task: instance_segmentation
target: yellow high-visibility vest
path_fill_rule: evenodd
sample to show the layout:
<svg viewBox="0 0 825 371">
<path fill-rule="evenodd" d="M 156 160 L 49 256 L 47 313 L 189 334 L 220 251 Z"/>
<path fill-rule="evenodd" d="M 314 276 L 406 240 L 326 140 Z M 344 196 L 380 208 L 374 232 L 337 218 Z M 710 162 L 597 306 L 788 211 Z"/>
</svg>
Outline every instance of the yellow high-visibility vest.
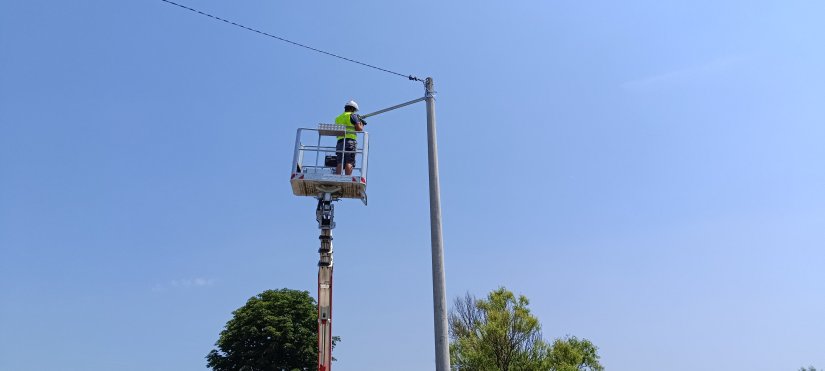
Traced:
<svg viewBox="0 0 825 371">
<path fill-rule="evenodd" d="M 353 112 L 345 112 L 337 117 L 336 116 L 335 123 L 337 124 L 346 126 L 346 132 L 345 136 L 338 136 L 337 139 L 340 140 L 345 138 L 354 140 L 357 139 L 356 131 L 354 126 L 351 121 L 351 116 Z"/>
</svg>

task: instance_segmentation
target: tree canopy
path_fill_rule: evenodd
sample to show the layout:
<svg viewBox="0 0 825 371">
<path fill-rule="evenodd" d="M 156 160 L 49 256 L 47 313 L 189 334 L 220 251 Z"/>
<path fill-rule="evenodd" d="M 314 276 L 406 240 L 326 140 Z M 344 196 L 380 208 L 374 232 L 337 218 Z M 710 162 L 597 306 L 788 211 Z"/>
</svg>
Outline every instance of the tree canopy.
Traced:
<svg viewBox="0 0 825 371">
<path fill-rule="evenodd" d="M 317 367 L 317 307 L 315 301 L 308 292 L 286 289 L 265 291 L 249 299 L 245 305 L 233 312 L 233 318 L 228 321 L 216 344 L 217 349 L 213 349 L 206 357 L 208 366 L 215 371 L 304 370 L 311 370 Z"/>
<path fill-rule="evenodd" d="M 489 293 L 485 299 L 478 299 L 468 294 L 455 300 L 449 316 L 451 362 L 454 368 L 461 371 L 603 371 L 596 348 L 589 340 L 570 337 L 555 340 L 551 346 L 542 337 L 541 326 L 537 318 L 531 314 L 528 299 L 522 295 L 517 296 L 503 287 Z"/>
<path fill-rule="evenodd" d="M 597 347 L 586 339 L 581 339 L 574 336 L 561 339 L 556 339 L 551 346 L 546 358 L 544 370 L 553 371 L 601 371 L 605 368 L 599 363 L 599 357 L 597 353 Z"/>
</svg>

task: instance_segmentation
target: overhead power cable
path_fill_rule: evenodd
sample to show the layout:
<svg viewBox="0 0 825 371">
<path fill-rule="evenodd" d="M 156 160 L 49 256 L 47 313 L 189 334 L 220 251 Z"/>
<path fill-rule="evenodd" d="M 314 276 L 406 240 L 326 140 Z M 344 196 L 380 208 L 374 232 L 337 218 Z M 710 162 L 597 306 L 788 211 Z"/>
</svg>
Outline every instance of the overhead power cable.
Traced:
<svg viewBox="0 0 825 371">
<path fill-rule="evenodd" d="M 365 63 L 338 55 L 315 48 L 299 43 L 253 28 L 210 14 L 201 11 L 169 0 L 160 0 L 166 3 L 218 20 L 246 30 L 250 31 L 272 38 L 297 46 L 330 56 L 371 68 L 406 78 L 412 81 L 425 81 L 412 75 L 406 75 Z"/>
</svg>

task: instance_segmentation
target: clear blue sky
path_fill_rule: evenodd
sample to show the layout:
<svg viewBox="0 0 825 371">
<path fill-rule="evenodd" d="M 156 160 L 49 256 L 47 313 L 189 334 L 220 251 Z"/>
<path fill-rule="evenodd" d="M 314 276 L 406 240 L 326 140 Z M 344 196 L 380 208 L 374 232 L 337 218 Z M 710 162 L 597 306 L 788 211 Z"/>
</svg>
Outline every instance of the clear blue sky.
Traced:
<svg viewBox="0 0 825 371">
<path fill-rule="evenodd" d="M 291 39 L 402 73 L 434 77 L 436 84 L 448 298 L 468 292 L 481 296 L 501 285 L 528 297 L 548 339 L 571 334 L 594 341 L 609 371 L 795 370 L 804 365 L 825 366 L 825 7 L 818 1 L 420 2 L 354 1 L 333 5 L 314 2 L 179 0 L 188 5 Z M 199 370 L 232 311 L 261 290 L 286 287 L 314 292 L 318 242 L 313 199 L 292 196 L 287 180 L 295 128 L 332 120 L 347 100 L 356 98 L 365 113 L 422 96 L 422 85 L 285 44 L 154 0 L 0 1 L 0 371 Z M 424 105 L 420 104 L 371 119 L 370 206 L 347 200 L 337 204 L 334 332 L 344 339 L 336 351 L 336 371 L 433 369 L 432 323 Z"/>
</svg>

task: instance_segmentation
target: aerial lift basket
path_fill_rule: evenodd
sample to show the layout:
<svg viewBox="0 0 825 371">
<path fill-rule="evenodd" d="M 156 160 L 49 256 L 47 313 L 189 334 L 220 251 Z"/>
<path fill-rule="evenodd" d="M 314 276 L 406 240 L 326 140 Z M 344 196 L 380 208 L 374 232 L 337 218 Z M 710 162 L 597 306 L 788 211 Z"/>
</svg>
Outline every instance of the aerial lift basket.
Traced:
<svg viewBox="0 0 825 371">
<path fill-rule="evenodd" d="M 291 170 L 291 184 L 294 195 L 316 197 L 325 193 L 331 193 L 334 199 L 347 198 L 361 199 L 365 204 L 367 199 L 366 192 L 368 160 L 368 132 L 355 132 L 357 139 L 357 145 L 355 151 L 348 151 L 344 149 L 343 154 L 355 153 L 355 164 L 351 175 L 336 174 L 337 157 L 336 150 L 337 137 L 344 135 L 346 129 L 344 125 L 328 124 L 319 124 L 318 129 L 300 128 L 297 131 Z"/>
</svg>

